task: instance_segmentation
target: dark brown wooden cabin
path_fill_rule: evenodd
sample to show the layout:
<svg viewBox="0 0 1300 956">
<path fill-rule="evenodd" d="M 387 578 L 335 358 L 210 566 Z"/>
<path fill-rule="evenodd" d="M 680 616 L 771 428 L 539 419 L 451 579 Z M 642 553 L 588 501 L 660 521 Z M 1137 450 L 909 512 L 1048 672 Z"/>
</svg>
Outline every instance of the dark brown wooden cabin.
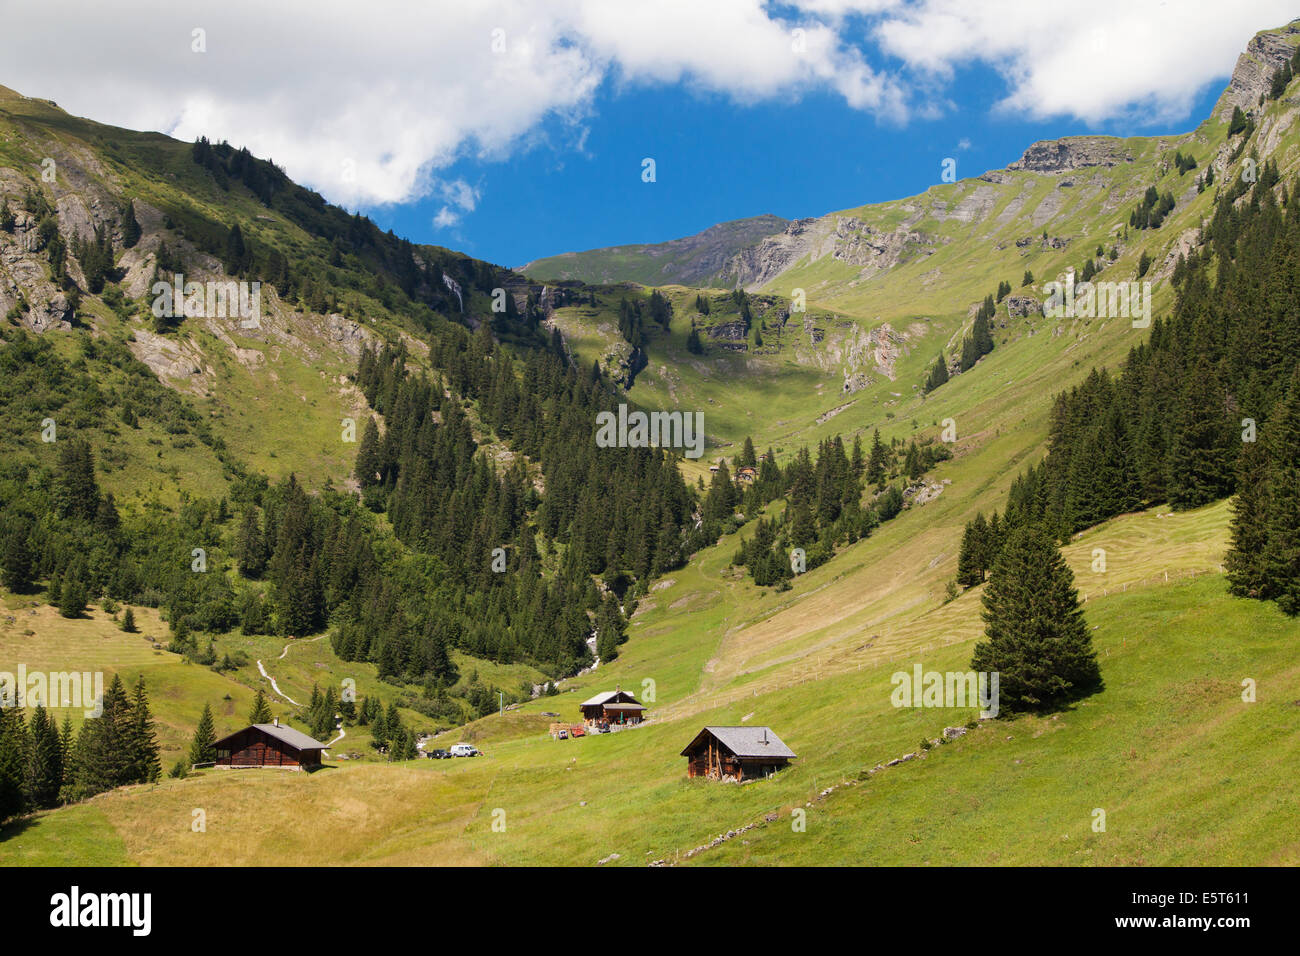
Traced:
<svg viewBox="0 0 1300 956">
<path fill-rule="evenodd" d="M 706 777 L 712 779 L 732 779 L 739 781 L 766 777 L 785 767 L 796 755 L 767 727 L 716 727 L 705 727 L 680 754 L 688 758 L 688 777 Z"/>
<path fill-rule="evenodd" d="M 585 722 L 594 723 L 603 721 L 616 725 L 641 723 L 646 708 L 632 695 L 617 688 L 616 691 L 599 694 L 581 704 L 580 708 Z"/>
<path fill-rule="evenodd" d="M 271 724 L 255 724 L 216 742 L 217 766 L 237 768 L 256 767 L 270 767 L 296 769 L 313 769 L 320 766 L 324 744 L 295 729 L 278 724 L 278 720 Z"/>
</svg>

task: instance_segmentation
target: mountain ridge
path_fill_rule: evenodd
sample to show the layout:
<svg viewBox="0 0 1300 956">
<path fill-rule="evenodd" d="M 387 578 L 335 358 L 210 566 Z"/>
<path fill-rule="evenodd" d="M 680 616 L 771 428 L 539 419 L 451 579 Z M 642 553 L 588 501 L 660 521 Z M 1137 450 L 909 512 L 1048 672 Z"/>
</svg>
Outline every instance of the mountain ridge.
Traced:
<svg viewBox="0 0 1300 956">
<path fill-rule="evenodd" d="M 564 253 L 539 259 L 519 267 L 516 271 L 541 278 L 583 281 L 592 284 L 609 284 L 625 281 L 636 281 L 645 285 L 707 285 L 718 277 L 729 259 L 738 251 L 784 229 L 789 221 L 770 213 L 757 216 L 717 223 L 693 235 L 656 243 L 631 244 Z M 628 262 L 642 263 L 633 268 Z"/>
<path fill-rule="evenodd" d="M 1002 168 L 986 171 L 973 179 L 1003 184 L 1012 173 L 1025 172 L 1055 175 L 1134 163 L 1132 142 L 1190 142 L 1210 120 L 1226 122 L 1235 106 L 1250 111 L 1258 107 L 1260 97 L 1268 92 L 1274 72 L 1291 58 L 1300 39 L 1300 18 L 1283 26 L 1258 32 L 1239 55 L 1225 87 L 1209 115 L 1196 128 L 1185 133 L 1140 137 L 1082 134 L 1037 141 L 1026 147 L 1019 159 Z M 927 244 L 926 235 L 913 232 L 892 233 L 869 223 L 852 223 L 862 211 L 920 199 L 925 193 L 791 220 L 784 228 L 735 251 L 721 266 L 711 262 L 708 270 L 700 270 L 727 288 L 738 286 L 749 290 L 772 289 L 771 283 L 803 257 L 822 258 L 844 237 L 875 252 L 859 263 L 872 274 L 893 268 Z M 594 259 L 619 249 L 625 262 L 607 262 L 602 281 L 634 281 L 649 285 L 673 283 L 646 281 L 648 271 L 633 250 L 654 248 L 654 244 L 599 248 L 582 254 Z M 544 264 L 561 257 L 535 260 Z M 871 278 L 865 271 L 859 278 Z"/>
</svg>

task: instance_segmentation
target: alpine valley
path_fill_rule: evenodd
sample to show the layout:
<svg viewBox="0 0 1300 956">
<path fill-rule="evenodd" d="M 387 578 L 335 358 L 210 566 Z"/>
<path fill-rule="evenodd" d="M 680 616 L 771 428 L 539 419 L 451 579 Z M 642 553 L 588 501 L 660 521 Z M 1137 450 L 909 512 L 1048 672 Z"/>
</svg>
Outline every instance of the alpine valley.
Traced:
<svg viewBox="0 0 1300 956">
<path fill-rule="evenodd" d="M 1300 711 L 1300 21 L 1252 38 L 1212 114 L 1183 135 L 1032 142 L 1012 165 L 886 202 L 792 220 L 761 214 L 671 242 L 562 253 L 513 269 L 403 238 L 329 203 L 247 149 L 107 126 L 0 87 L 0 693 L 43 705 L 0 709 L 0 856 L 7 865 L 187 865 L 1300 864 Z M 235 772 L 223 766 L 258 726 L 318 772 Z M 1000 673 L 1000 680 L 953 700 L 951 675 Z M 104 676 L 98 700 L 73 700 L 71 675 Z M 425 759 L 460 743 L 480 757 Z M 1068 287 L 1071 309 L 1044 307 Z"/>
</svg>

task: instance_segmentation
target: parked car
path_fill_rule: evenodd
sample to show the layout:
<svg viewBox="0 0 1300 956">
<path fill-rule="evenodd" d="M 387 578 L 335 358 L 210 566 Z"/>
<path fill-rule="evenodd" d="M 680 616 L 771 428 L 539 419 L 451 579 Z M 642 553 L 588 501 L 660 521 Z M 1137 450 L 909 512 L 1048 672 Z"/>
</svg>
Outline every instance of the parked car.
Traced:
<svg viewBox="0 0 1300 956">
<path fill-rule="evenodd" d="M 480 751 L 472 745 L 465 743 L 460 743 L 450 747 L 450 755 L 454 757 L 470 757 L 480 755 Z"/>
<path fill-rule="evenodd" d="M 428 752 L 428 756 L 433 759 L 447 759 L 452 756 L 446 749 L 436 749 Z"/>
</svg>

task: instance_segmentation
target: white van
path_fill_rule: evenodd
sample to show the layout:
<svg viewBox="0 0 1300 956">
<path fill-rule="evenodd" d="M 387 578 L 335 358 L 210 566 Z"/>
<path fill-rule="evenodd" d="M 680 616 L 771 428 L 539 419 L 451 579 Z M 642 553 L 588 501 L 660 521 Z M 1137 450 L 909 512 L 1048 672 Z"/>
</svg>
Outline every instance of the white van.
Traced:
<svg viewBox="0 0 1300 956">
<path fill-rule="evenodd" d="M 454 757 L 469 757 L 476 756 L 480 753 L 477 748 L 470 744 L 464 743 L 460 743 L 450 747 L 450 754 Z"/>
</svg>

